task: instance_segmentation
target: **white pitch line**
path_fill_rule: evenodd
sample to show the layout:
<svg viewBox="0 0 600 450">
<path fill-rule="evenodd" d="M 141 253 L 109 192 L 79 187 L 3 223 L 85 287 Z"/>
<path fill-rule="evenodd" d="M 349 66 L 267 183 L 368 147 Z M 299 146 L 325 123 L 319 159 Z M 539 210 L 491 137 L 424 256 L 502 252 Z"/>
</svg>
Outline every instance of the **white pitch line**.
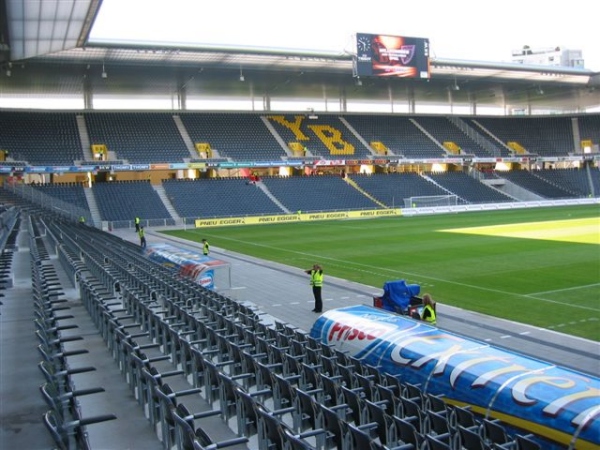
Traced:
<svg viewBox="0 0 600 450">
<path fill-rule="evenodd" d="M 219 236 L 223 239 L 235 242 L 239 242 L 255 246 L 294 254 L 309 258 L 313 260 L 317 259 L 329 261 L 333 262 L 344 265 L 349 264 L 353 265 L 352 269 L 374 274 L 379 275 L 390 272 L 396 275 L 400 274 L 407 275 L 417 279 L 422 278 L 469 288 L 477 290 L 524 298 L 534 298 L 537 300 L 590 311 L 598 312 L 598 308 L 592 308 L 573 303 L 561 302 L 544 298 L 536 297 L 530 294 L 521 294 L 500 290 L 467 284 L 416 273 L 399 271 L 395 269 L 391 269 L 363 264 L 355 262 L 346 261 L 305 252 L 292 251 L 288 249 L 271 246 L 255 242 L 250 242 L 243 240 Z M 372 270 L 356 269 L 356 266 L 366 268 Z M 372 272 L 373 269 L 381 272 Z"/>
<path fill-rule="evenodd" d="M 529 294 L 523 294 L 526 296 L 532 296 L 548 294 L 556 293 L 568 291 L 581 289 L 585 289 L 591 287 L 595 287 L 600 286 L 600 283 L 594 283 L 594 284 L 579 286 L 561 289 L 547 291 L 537 292 Z"/>
</svg>

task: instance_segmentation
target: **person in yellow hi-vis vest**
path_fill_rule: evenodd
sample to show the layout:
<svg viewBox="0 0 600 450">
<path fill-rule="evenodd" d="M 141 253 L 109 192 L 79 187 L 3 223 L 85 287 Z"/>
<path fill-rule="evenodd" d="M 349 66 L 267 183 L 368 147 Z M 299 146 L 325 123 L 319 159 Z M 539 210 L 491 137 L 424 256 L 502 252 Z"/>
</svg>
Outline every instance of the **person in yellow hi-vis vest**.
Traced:
<svg viewBox="0 0 600 450">
<path fill-rule="evenodd" d="M 315 306 L 312 312 L 321 313 L 322 311 L 322 290 L 324 275 L 322 267 L 318 264 L 314 264 L 312 268 L 304 271 L 310 275 L 310 284 L 312 287 L 313 294 L 315 302 Z"/>
<path fill-rule="evenodd" d="M 140 240 L 140 245 L 142 249 L 146 248 L 146 241 L 144 228 L 145 227 L 141 226 L 138 232 L 138 233 Z"/>
<path fill-rule="evenodd" d="M 431 298 L 430 294 L 423 294 L 423 302 L 424 306 L 423 310 L 421 314 L 421 320 L 425 321 L 432 325 L 436 325 L 436 306 L 435 301 Z"/>
</svg>

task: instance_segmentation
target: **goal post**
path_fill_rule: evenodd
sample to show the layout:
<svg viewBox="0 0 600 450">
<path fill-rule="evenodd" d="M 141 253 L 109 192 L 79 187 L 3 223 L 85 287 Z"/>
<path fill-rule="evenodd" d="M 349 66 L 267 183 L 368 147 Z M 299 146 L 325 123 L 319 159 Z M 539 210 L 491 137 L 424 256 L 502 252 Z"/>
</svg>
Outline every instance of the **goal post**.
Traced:
<svg viewBox="0 0 600 450">
<path fill-rule="evenodd" d="M 415 196 L 407 198 L 404 198 L 405 208 L 435 207 L 448 206 L 454 206 L 458 204 L 458 195 L 449 194 L 449 195 L 421 196 Z"/>
</svg>

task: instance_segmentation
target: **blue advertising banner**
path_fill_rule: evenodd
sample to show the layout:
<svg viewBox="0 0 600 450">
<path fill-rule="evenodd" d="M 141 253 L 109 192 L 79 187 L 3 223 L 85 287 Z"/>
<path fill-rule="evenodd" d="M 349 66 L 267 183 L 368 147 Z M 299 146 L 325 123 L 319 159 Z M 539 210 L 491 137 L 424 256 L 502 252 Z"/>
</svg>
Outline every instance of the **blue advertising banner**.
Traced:
<svg viewBox="0 0 600 450">
<path fill-rule="evenodd" d="M 460 336 L 413 319 L 368 306 L 353 306 L 328 311 L 318 318 L 311 330 L 311 336 L 389 374 L 396 375 L 402 382 L 419 385 L 422 391 L 443 396 L 449 403 L 471 405 L 473 411 L 492 418 L 499 418 L 508 425 L 531 432 L 547 440 L 543 448 L 567 448 L 572 441 L 577 449 L 600 449 L 600 379 Z"/>
</svg>

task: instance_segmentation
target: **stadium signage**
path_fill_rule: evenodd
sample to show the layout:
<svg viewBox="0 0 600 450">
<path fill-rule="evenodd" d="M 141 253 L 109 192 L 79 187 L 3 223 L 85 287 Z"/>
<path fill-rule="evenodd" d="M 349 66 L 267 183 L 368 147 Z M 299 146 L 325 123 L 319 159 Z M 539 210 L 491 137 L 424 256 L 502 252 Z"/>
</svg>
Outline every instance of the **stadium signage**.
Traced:
<svg viewBox="0 0 600 450">
<path fill-rule="evenodd" d="M 300 217 L 297 215 L 288 215 L 284 216 L 271 216 L 259 217 L 258 219 L 258 223 L 270 223 L 291 222 L 300 221 Z"/>
<path fill-rule="evenodd" d="M 339 219 L 348 218 L 348 213 L 346 212 L 337 212 L 333 213 L 329 213 L 313 214 L 308 215 L 308 220 L 322 220 Z"/>
<path fill-rule="evenodd" d="M 400 213 L 398 209 L 387 209 L 383 210 L 376 210 L 362 211 L 358 212 L 359 217 L 373 217 L 390 216 L 399 215 Z"/>
<path fill-rule="evenodd" d="M 600 420 L 598 402 L 600 395 L 600 379 L 569 370 L 540 360 L 501 349 L 482 342 L 465 338 L 412 319 L 362 305 L 358 305 L 326 311 L 312 326 L 310 335 L 324 344 L 335 347 L 357 359 L 412 384 L 423 386 L 424 391 L 443 396 L 450 403 L 471 405 L 473 410 L 525 430 L 530 430 L 549 441 L 560 444 L 561 448 L 596 449 L 600 447 Z"/>
<path fill-rule="evenodd" d="M 131 170 L 136 171 L 145 170 L 149 170 L 151 166 L 150 164 L 131 164 Z"/>
<path fill-rule="evenodd" d="M 349 219 L 358 219 L 372 217 L 393 216 L 397 216 L 401 215 L 401 209 L 395 208 L 393 209 L 370 210 L 358 211 L 346 211 L 323 213 L 302 213 L 282 215 L 259 216 L 218 219 L 196 219 L 195 224 L 196 228 L 200 228 L 241 225 L 252 225 L 309 221 Z"/>
<path fill-rule="evenodd" d="M 231 218 L 229 219 L 224 219 L 202 220 L 195 220 L 196 227 L 206 227 L 217 226 L 236 225 L 240 225 L 245 224 L 245 218 Z"/>
<path fill-rule="evenodd" d="M 368 34 L 364 33 L 356 33 L 356 55 L 353 59 L 353 67 L 354 75 L 358 77 L 396 77 L 430 79 L 430 49 L 429 40 L 424 38 Z"/>
<path fill-rule="evenodd" d="M 435 164 L 505 163 L 553 162 L 600 161 L 600 154 L 588 154 L 564 157 L 525 157 L 521 156 L 500 158 L 495 157 L 481 158 L 449 158 L 427 159 L 381 159 L 347 160 L 343 159 L 308 161 L 304 160 L 292 161 L 233 162 L 182 163 L 156 164 L 119 164 L 56 166 L 13 166 L 8 162 L 0 163 L 0 173 L 6 174 L 14 172 L 25 173 L 79 173 L 103 171 L 119 172 L 136 171 L 170 170 L 202 169 L 209 167 L 225 169 L 261 167 L 342 166 L 395 164 L 399 165 L 424 164 Z"/>
</svg>

